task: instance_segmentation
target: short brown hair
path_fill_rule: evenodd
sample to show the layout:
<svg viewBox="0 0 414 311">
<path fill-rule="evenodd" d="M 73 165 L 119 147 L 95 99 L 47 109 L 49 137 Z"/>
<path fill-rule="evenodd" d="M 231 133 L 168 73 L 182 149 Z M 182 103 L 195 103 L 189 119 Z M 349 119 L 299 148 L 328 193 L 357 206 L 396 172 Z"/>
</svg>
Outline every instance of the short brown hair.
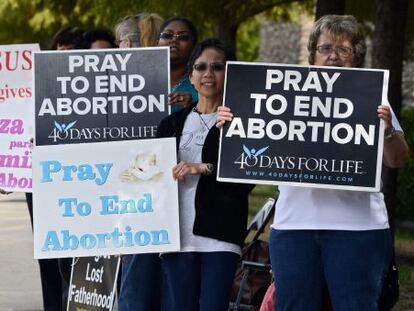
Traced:
<svg viewBox="0 0 414 311">
<path fill-rule="evenodd" d="M 350 15 L 325 15 L 315 22 L 309 38 L 308 45 L 309 56 L 308 58 L 309 64 L 313 65 L 315 62 L 315 56 L 317 43 L 321 34 L 326 33 L 330 34 L 338 38 L 345 37 L 350 39 L 353 46 L 356 67 L 362 67 L 365 59 L 366 49 L 365 37 L 363 33 L 362 28 L 355 18 Z"/>
</svg>

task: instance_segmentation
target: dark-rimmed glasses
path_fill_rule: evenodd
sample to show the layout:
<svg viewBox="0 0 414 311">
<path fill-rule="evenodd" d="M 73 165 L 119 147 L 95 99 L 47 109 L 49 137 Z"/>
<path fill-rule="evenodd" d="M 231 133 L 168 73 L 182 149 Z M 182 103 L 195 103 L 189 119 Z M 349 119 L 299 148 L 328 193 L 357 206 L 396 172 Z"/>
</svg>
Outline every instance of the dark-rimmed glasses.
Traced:
<svg viewBox="0 0 414 311">
<path fill-rule="evenodd" d="M 175 39 L 179 41 L 190 41 L 191 39 L 191 35 L 187 34 L 176 34 L 169 32 L 162 32 L 160 35 L 160 39 L 169 40 L 171 40 Z"/>
<path fill-rule="evenodd" d="M 202 72 L 207 71 L 208 67 L 209 68 L 214 72 L 219 72 L 224 70 L 225 68 L 225 64 L 221 63 L 213 63 L 209 64 L 202 62 L 203 63 L 198 63 L 193 65 L 193 69 L 197 71 Z"/>
<path fill-rule="evenodd" d="M 344 58 L 347 58 L 351 56 L 354 52 L 352 48 L 347 47 L 343 46 L 334 46 L 336 47 L 329 45 L 320 45 L 322 46 L 317 46 L 316 49 L 320 54 L 325 56 L 330 55 L 334 50 L 340 57 Z"/>
</svg>

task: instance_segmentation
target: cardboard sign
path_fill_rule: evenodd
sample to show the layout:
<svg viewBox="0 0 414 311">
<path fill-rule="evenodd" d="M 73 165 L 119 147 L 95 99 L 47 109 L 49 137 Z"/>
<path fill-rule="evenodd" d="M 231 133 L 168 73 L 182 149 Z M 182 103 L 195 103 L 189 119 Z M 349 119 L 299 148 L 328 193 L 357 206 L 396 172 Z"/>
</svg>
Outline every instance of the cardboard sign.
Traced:
<svg viewBox="0 0 414 311">
<path fill-rule="evenodd" d="M 173 180 L 172 168 L 176 163 L 176 138 L 164 138 L 133 141 L 91 143 L 51 146 L 36 146 L 33 152 L 34 208 L 34 258 L 46 258 L 164 252 L 177 251 L 180 247 L 177 181 Z"/>
<path fill-rule="evenodd" d="M 110 256 L 104 257 L 100 256 L 94 257 L 81 257 L 73 258 L 70 287 L 69 288 L 67 311 L 77 311 L 81 310 L 96 311 L 111 311 L 114 304 L 118 272 L 120 265 L 120 257 Z"/>
<path fill-rule="evenodd" d="M 36 133 L 36 145 L 48 145 L 91 142 L 146 139 L 156 137 L 157 126 L 160 120 L 169 114 L 169 108 L 167 95 L 169 91 L 169 51 L 168 47 L 153 48 L 68 51 L 39 52 L 34 54 Z"/>
<path fill-rule="evenodd" d="M 39 50 L 39 44 L 23 44 L 19 45 L 0 45 L 0 189 L 10 191 L 27 192 L 31 192 L 32 184 L 31 161 L 31 145 L 30 138 L 34 137 L 33 124 L 33 114 L 34 108 L 32 94 L 32 52 Z"/>
<path fill-rule="evenodd" d="M 383 146 L 383 133 L 384 125 L 377 115 L 377 106 L 387 102 L 388 71 L 378 70 L 251 63 L 229 62 L 227 68 L 224 103 L 231 108 L 235 118 L 222 129 L 218 172 L 218 180 L 223 181 L 265 184 L 275 184 L 364 191 L 379 191 Z"/>
</svg>

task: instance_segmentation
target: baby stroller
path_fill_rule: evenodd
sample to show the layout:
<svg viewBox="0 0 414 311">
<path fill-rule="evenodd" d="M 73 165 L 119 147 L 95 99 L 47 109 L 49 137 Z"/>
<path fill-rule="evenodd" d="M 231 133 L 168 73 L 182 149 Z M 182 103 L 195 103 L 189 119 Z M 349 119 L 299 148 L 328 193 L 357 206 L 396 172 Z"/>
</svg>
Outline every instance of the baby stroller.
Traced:
<svg viewBox="0 0 414 311">
<path fill-rule="evenodd" d="M 275 199 L 268 198 L 249 224 L 247 230 L 247 237 L 253 235 L 252 239 L 245 243 L 237 270 L 232 290 L 229 307 L 229 311 L 258 311 L 263 298 L 272 280 L 270 261 L 268 247 L 268 243 L 259 239 L 260 235 L 264 232 L 273 215 L 275 208 Z"/>
</svg>

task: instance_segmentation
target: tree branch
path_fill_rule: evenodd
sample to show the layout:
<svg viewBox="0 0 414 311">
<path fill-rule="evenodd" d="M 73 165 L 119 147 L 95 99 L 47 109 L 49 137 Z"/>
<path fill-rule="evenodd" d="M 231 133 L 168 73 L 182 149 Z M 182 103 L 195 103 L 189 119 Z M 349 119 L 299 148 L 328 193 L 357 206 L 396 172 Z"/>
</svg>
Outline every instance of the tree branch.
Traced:
<svg viewBox="0 0 414 311">
<path fill-rule="evenodd" d="M 227 21 L 231 22 L 231 25 L 237 25 L 249 18 L 255 15 L 272 8 L 277 5 L 298 1 L 299 0 L 263 0 L 259 1 L 255 0 L 234 0 L 227 3 L 224 7 L 224 15 Z M 234 16 L 231 20 L 227 16 Z"/>
</svg>

